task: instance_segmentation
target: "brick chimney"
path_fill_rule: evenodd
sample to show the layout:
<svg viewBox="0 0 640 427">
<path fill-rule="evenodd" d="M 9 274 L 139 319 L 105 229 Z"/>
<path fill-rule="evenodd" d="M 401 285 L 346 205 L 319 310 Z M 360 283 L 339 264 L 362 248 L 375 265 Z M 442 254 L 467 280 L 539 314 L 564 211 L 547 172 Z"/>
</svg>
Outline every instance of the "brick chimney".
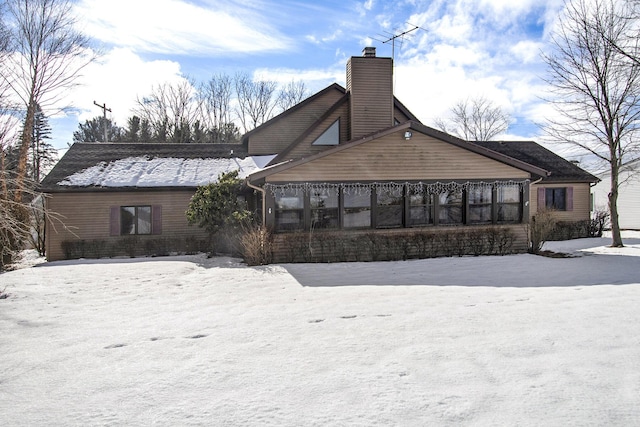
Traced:
<svg viewBox="0 0 640 427">
<path fill-rule="evenodd" d="M 351 114 L 350 131 L 350 140 L 384 129 L 393 125 L 393 64 L 391 58 L 382 58 L 376 57 L 376 47 L 364 47 L 362 57 L 351 57 L 347 63 L 346 72 L 347 91 L 350 92 L 350 110 Z"/>
</svg>

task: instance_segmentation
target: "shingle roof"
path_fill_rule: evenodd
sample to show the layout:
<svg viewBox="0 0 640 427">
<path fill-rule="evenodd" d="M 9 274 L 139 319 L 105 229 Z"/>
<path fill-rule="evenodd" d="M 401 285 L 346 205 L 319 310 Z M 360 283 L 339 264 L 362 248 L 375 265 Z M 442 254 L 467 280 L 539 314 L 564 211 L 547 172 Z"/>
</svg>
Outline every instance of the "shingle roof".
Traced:
<svg viewBox="0 0 640 427">
<path fill-rule="evenodd" d="M 74 174 L 105 162 L 109 163 L 128 158 L 143 157 L 152 158 L 204 159 L 223 158 L 244 158 L 248 155 L 245 146 L 238 144 L 173 144 L 151 143 L 77 143 L 72 145 L 40 184 L 40 188 L 42 192 L 70 191 L 69 186 L 59 185 L 61 181 Z"/>
<path fill-rule="evenodd" d="M 533 141 L 478 141 L 473 143 L 480 146 L 549 171 L 549 175 L 543 178 L 543 182 L 599 182 L 598 178 L 584 170 L 575 164 L 554 153 Z"/>
</svg>

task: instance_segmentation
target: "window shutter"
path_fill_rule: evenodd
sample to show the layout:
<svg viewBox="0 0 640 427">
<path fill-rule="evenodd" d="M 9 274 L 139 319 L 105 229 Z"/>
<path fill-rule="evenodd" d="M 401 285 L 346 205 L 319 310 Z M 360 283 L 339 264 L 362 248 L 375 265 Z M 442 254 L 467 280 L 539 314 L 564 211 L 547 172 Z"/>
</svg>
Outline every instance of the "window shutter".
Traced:
<svg viewBox="0 0 640 427">
<path fill-rule="evenodd" d="M 162 205 L 152 205 L 152 234 L 157 235 L 162 234 Z"/>
<path fill-rule="evenodd" d="M 540 186 L 537 190 L 537 202 L 538 208 L 537 206 L 538 211 L 542 210 L 546 207 L 545 192 L 545 188 L 541 187 Z"/>
<path fill-rule="evenodd" d="M 566 190 L 566 210 L 569 211 L 573 211 L 573 187 L 567 187 Z"/>
<path fill-rule="evenodd" d="M 115 236 L 120 235 L 120 206 L 110 206 L 110 235 Z"/>
</svg>

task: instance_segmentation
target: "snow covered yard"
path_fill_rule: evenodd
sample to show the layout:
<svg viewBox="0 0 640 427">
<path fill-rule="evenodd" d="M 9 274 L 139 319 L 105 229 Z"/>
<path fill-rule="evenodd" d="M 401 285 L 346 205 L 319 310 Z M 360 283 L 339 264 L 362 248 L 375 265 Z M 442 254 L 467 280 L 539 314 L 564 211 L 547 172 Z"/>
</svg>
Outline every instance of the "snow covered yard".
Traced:
<svg viewBox="0 0 640 427">
<path fill-rule="evenodd" d="M 0 287 L 11 295 L 0 302 L 0 424 L 8 426 L 95 425 L 345 426 L 506 425 L 640 425 L 640 240 L 636 234 L 623 249 L 607 249 L 608 239 L 587 239 L 549 244 L 546 248 L 581 255 L 563 259 L 532 256 L 446 258 L 403 262 L 335 264 L 306 264 L 247 267 L 235 259 L 197 256 L 46 263 L 0 275 Z"/>
</svg>

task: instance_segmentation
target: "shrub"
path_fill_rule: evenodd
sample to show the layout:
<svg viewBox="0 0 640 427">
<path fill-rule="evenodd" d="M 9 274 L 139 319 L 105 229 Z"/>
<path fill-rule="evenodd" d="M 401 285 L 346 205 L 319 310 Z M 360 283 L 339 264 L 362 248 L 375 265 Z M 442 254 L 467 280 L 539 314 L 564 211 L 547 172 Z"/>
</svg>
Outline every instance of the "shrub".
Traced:
<svg viewBox="0 0 640 427">
<path fill-rule="evenodd" d="M 602 237 L 604 231 L 609 225 L 610 215 L 608 211 L 594 211 L 591 218 L 589 228 L 589 237 Z"/>
<path fill-rule="evenodd" d="M 545 209 L 540 211 L 531 218 L 531 222 L 529 226 L 529 253 L 538 254 L 544 244 L 551 236 L 557 224 L 557 218 L 554 211 Z"/>
<path fill-rule="evenodd" d="M 266 227 L 262 226 L 255 226 L 251 227 L 245 227 L 245 228 L 240 240 L 244 259 L 248 265 L 265 265 L 271 263 L 272 257 L 272 235 Z"/>
<path fill-rule="evenodd" d="M 189 204 L 186 214 L 189 225 L 195 224 L 204 229 L 213 237 L 220 233 L 223 239 L 234 238 L 238 236 L 242 227 L 251 222 L 252 214 L 246 207 L 246 202 L 239 197 L 243 189 L 243 181 L 238 178 L 238 170 L 219 175 L 217 182 L 202 186 L 197 189 Z M 230 248 L 234 248 L 234 243 L 229 240 Z"/>
</svg>

